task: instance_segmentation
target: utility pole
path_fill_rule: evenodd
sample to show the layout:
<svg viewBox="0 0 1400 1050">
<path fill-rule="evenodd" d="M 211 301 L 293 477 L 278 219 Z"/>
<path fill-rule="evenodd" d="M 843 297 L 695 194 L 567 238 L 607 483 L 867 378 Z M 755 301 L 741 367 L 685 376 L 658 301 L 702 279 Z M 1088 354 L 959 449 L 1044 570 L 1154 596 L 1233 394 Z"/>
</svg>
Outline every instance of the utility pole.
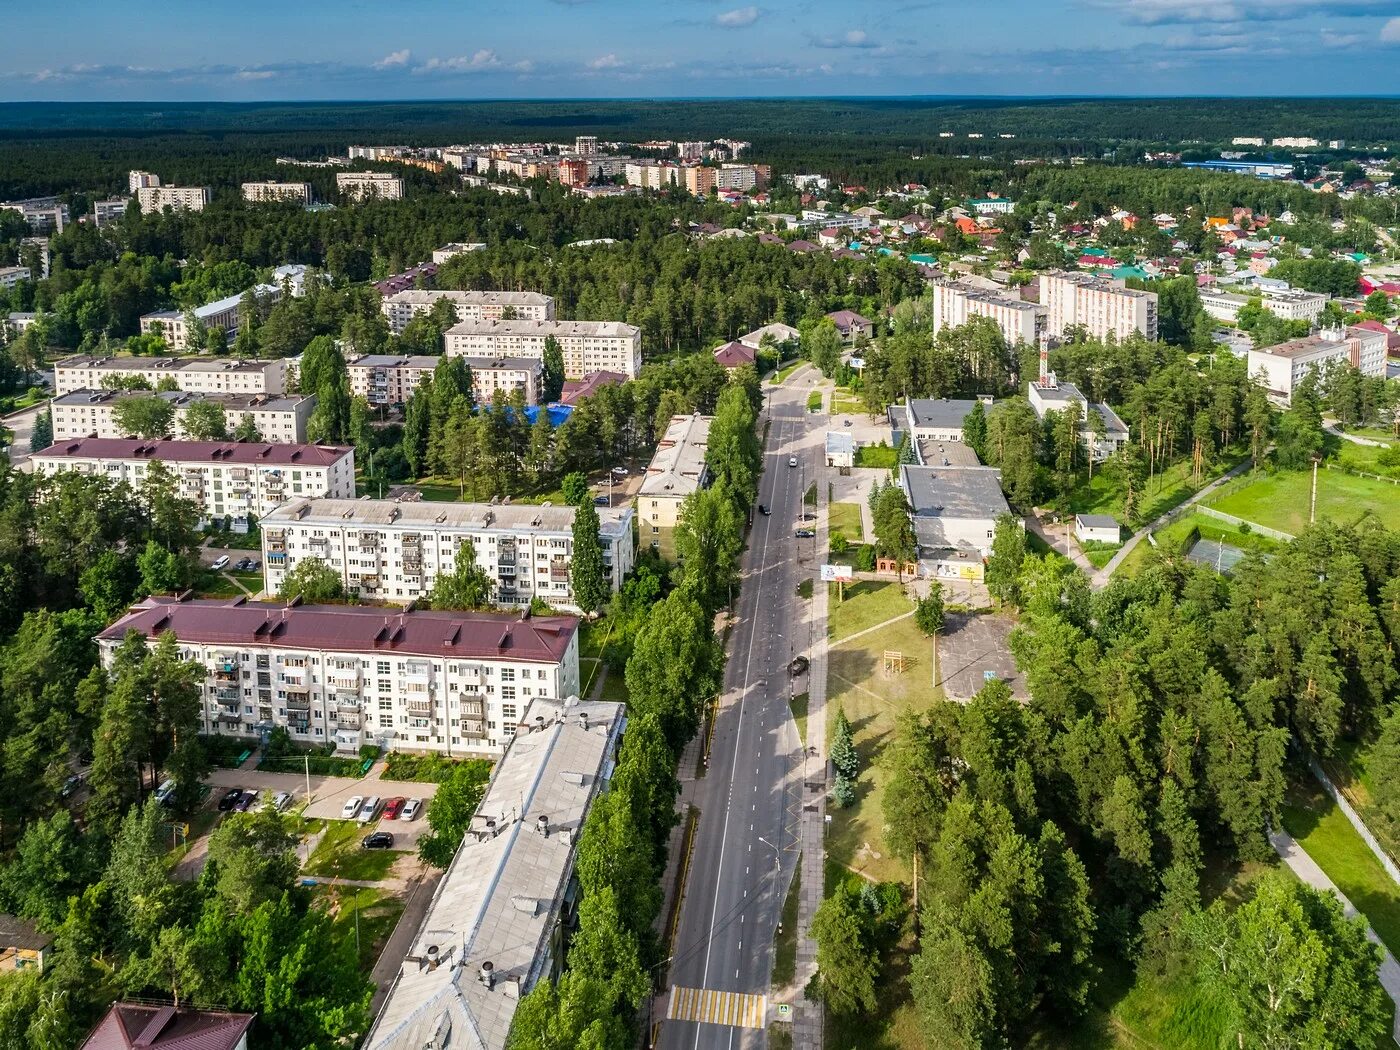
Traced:
<svg viewBox="0 0 1400 1050">
<path fill-rule="evenodd" d="M 1317 489 L 1318 467 L 1319 457 L 1313 456 L 1313 463 L 1312 480 L 1311 491 L 1310 524 L 1315 523 Z"/>
<path fill-rule="evenodd" d="M 311 788 L 309 778 L 309 753 L 304 753 L 304 760 L 305 782 L 307 803 L 311 802 Z"/>
</svg>

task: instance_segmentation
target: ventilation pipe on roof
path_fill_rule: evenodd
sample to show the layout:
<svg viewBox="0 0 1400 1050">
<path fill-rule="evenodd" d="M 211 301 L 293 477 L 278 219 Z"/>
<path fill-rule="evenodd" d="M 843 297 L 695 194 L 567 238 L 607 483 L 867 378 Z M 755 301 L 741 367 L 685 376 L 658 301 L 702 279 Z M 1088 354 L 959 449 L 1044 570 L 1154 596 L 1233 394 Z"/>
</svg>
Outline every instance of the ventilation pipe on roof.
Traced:
<svg viewBox="0 0 1400 1050">
<path fill-rule="evenodd" d="M 494 986 L 494 964 L 489 960 L 483 962 L 480 967 L 478 979 L 481 984 L 485 986 L 488 991 L 492 990 Z"/>
<path fill-rule="evenodd" d="M 542 813 L 536 817 L 536 828 L 537 832 L 547 839 L 550 831 L 548 816 Z"/>
</svg>

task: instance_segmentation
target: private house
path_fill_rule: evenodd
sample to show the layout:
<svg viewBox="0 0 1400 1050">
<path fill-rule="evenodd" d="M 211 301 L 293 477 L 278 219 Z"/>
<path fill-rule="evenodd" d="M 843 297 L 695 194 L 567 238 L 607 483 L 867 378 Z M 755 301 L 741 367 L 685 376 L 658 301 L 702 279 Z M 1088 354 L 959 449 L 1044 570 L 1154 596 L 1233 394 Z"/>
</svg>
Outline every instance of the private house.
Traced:
<svg viewBox="0 0 1400 1050">
<path fill-rule="evenodd" d="M 862 335 L 868 339 L 873 337 L 874 329 L 873 322 L 850 310 L 839 310 L 827 314 L 826 317 L 833 321 L 845 345 L 851 345 Z"/>
<path fill-rule="evenodd" d="M 255 1015 L 145 1003 L 118 1002 L 113 1004 L 79 1050 L 249 1050 L 247 1034 Z"/>
<path fill-rule="evenodd" d="M 1121 529 L 1119 523 L 1111 515 L 1085 514 L 1077 514 L 1075 518 L 1075 536 L 1081 543 L 1096 542 L 1111 544 L 1121 544 Z"/>
<path fill-rule="evenodd" d="M 0 973 L 32 968 L 42 971 L 47 964 L 53 938 L 39 931 L 32 921 L 9 914 L 0 914 Z"/>
</svg>

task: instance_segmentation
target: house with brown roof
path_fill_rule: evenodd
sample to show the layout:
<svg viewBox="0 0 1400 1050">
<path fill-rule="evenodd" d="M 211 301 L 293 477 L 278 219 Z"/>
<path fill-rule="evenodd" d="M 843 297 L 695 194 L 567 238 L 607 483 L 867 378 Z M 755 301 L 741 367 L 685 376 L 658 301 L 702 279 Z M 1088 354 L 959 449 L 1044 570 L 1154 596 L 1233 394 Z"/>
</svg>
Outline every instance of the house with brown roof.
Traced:
<svg viewBox="0 0 1400 1050">
<path fill-rule="evenodd" d="M 729 341 L 713 351 L 713 357 L 724 369 L 733 369 L 746 365 L 754 365 L 756 361 L 756 355 L 754 349 L 738 341 Z"/>
<path fill-rule="evenodd" d="M 828 313 L 826 317 L 833 321 L 844 342 L 848 345 L 852 344 L 859 336 L 863 335 L 867 338 L 873 337 L 873 322 L 854 311 L 844 309 Z"/>
<path fill-rule="evenodd" d="M 31 921 L 14 915 L 0 914 L 0 972 L 36 968 L 42 971 L 47 962 L 52 938 L 46 934 L 40 932 Z"/>
<path fill-rule="evenodd" d="M 119 1002 L 113 1004 L 79 1050 L 248 1050 L 247 1033 L 256 1015 L 221 1011 L 198 1010 L 168 1005 Z"/>
</svg>

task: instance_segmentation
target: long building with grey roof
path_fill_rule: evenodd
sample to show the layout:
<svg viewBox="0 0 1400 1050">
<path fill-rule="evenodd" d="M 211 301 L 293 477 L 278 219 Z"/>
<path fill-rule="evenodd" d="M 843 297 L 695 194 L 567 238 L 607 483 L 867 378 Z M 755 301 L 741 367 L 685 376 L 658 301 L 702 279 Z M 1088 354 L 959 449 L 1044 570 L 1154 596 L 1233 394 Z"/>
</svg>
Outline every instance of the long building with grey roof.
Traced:
<svg viewBox="0 0 1400 1050">
<path fill-rule="evenodd" d="M 543 359 L 547 339 L 553 338 L 561 348 L 565 378 L 578 379 L 589 373 L 602 370 L 620 372 L 633 379 L 640 371 L 642 361 L 641 328 L 617 321 L 480 320 L 463 322 L 448 329 L 444 335 L 445 353 L 466 357 L 521 357 Z"/>
<path fill-rule="evenodd" d="M 921 571 L 929 576 L 974 579 L 982 578 L 984 561 L 990 555 L 997 519 L 1011 510 L 1001 489 L 1001 471 L 988 467 L 944 467 L 907 464 L 900 467 L 899 483 L 910 505 Z"/>
<path fill-rule="evenodd" d="M 190 437 L 184 425 L 190 406 L 201 403 L 212 403 L 224 411 L 226 430 L 232 434 L 246 418 L 251 418 L 260 440 L 277 443 L 305 443 L 307 424 L 316 404 L 316 396 L 280 396 L 260 394 L 220 394 L 179 391 L 156 392 L 107 389 L 92 390 L 82 389 L 57 396 L 50 401 L 55 442 L 84 437 L 118 438 L 132 436 L 119 422 L 117 408 L 124 402 L 145 397 L 157 397 L 170 403 L 173 410 L 171 436 L 182 440 Z"/>
<path fill-rule="evenodd" d="M 440 301 L 451 301 L 459 322 L 505 319 L 508 312 L 515 319 L 553 321 L 555 317 L 555 303 L 552 297 L 543 293 L 530 291 L 450 290 L 407 289 L 385 297 L 380 305 L 393 333 L 399 335 L 414 317 L 427 313 Z"/>
<path fill-rule="evenodd" d="M 695 414 L 672 417 L 644 474 L 636 500 L 640 542 L 660 551 L 665 558 L 674 555 L 674 530 L 680 519 L 681 507 L 686 497 L 711 483 L 706 461 L 708 433 L 713 417 Z"/>
<path fill-rule="evenodd" d="M 366 1050 L 500 1050 L 505 1047 L 519 1001 L 542 980 L 557 978 L 563 962 L 564 933 L 577 905 L 573 869 L 580 832 L 593 802 L 608 785 L 626 720 L 623 704 L 535 700 L 518 721 L 462 843 L 437 890 L 364 1044 Z"/>
</svg>

